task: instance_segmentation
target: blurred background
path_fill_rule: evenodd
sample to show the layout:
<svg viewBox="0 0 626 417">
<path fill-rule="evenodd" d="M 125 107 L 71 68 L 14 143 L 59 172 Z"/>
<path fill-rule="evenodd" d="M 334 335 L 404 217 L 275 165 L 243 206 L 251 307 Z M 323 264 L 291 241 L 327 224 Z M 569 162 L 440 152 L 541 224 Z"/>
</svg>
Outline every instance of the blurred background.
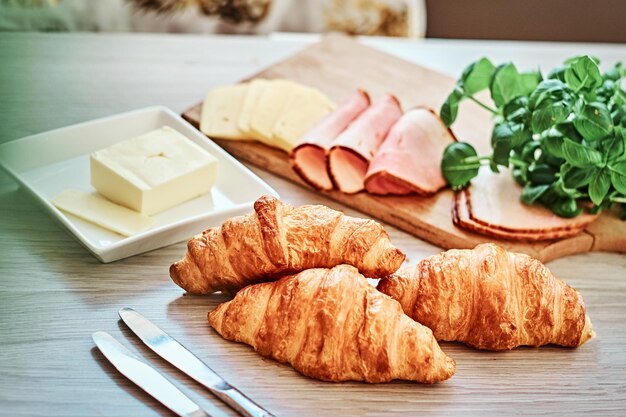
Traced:
<svg viewBox="0 0 626 417">
<path fill-rule="evenodd" d="M 431 37 L 436 38 L 605 42 L 626 42 L 626 0 L 368 0 L 0 0 L 0 31 L 84 31 L 266 34 L 274 32 L 343 32 L 351 34 L 406 37 L 411 38 Z"/>
</svg>

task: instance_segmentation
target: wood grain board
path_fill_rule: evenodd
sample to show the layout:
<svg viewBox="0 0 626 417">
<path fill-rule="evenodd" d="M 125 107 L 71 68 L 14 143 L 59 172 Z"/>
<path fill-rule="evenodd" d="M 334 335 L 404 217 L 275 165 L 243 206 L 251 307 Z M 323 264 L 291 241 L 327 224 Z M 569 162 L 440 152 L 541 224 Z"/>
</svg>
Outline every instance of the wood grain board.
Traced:
<svg viewBox="0 0 626 417">
<path fill-rule="evenodd" d="M 345 36 L 332 35 L 296 54 L 258 73 L 251 78 L 286 78 L 318 88 L 337 103 L 359 88 L 363 88 L 375 99 L 388 92 L 400 98 L 404 111 L 420 104 L 439 109 L 455 82 L 453 78 L 363 45 Z M 490 241 L 495 242 L 510 250 L 526 253 L 545 262 L 549 260 L 572 254 L 593 251 L 626 251 L 626 222 L 621 221 L 615 213 L 605 213 L 593 224 L 580 234 L 570 238 L 531 243 L 500 240 L 463 230 L 453 225 L 451 215 L 452 191 L 445 190 L 430 198 L 414 196 L 375 196 L 364 192 L 349 196 L 338 191 L 322 192 L 326 196 L 444 248 L 471 248 L 480 243 Z M 217 143 L 238 159 L 250 163 L 310 189 L 291 169 L 286 153 L 255 142 L 216 140 Z M 489 140 L 492 123 L 489 114 L 473 103 L 462 103 L 453 131 L 458 139 L 473 143 L 481 155 L 489 151 Z M 183 112 L 183 117 L 198 128 L 201 103 Z"/>
</svg>

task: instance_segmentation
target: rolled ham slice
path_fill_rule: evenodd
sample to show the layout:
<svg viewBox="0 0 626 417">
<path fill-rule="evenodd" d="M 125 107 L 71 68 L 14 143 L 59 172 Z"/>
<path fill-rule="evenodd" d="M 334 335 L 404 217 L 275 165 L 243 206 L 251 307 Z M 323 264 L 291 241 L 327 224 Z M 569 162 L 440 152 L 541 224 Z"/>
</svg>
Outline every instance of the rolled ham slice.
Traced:
<svg viewBox="0 0 626 417">
<path fill-rule="evenodd" d="M 522 241 L 534 241 L 549 240 L 575 236 L 584 230 L 597 216 L 585 213 L 573 218 L 563 218 L 555 215 L 548 209 L 538 204 L 530 205 L 523 204 L 520 200 L 522 189 L 513 179 L 508 172 L 494 173 L 487 167 L 482 167 L 471 186 L 456 194 L 452 212 L 454 224 L 462 228 L 493 237 Z"/>
<path fill-rule="evenodd" d="M 375 102 L 354 120 L 334 141 L 328 155 L 328 168 L 331 180 L 336 187 L 343 192 L 352 194 L 364 190 L 364 180 L 369 164 L 383 141 L 392 125 L 402 116 L 402 112 L 399 101 L 392 95 L 388 94 Z"/>
<path fill-rule="evenodd" d="M 290 154 L 290 163 L 295 172 L 306 182 L 317 190 L 333 190 L 333 184 L 329 176 L 327 168 L 327 154 L 332 143 L 348 126 L 355 119 L 370 105 L 370 98 L 364 90 L 359 90 L 343 102 L 333 111 L 326 116 L 301 137 L 298 144 Z"/>
<path fill-rule="evenodd" d="M 479 223 L 471 219 L 467 202 L 467 191 L 463 190 L 455 194 L 452 212 L 453 222 L 458 227 L 487 236 L 497 238 L 518 241 L 532 242 L 557 239 L 571 237 L 580 233 L 584 228 L 548 231 L 522 232 L 512 232 Z"/>
<path fill-rule="evenodd" d="M 456 139 L 437 114 L 431 109 L 419 107 L 408 111 L 394 124 L 385 140 L 374 157 L 371 161 L 364 180 L 366 190 L 371 193 L 383 195 L 392 194 L 405 194 L 416 193 L 420 195 L 431 195 L 446 186 L 446 182 L 441 173 L 441 161 L 445 148 Z"/>
<path fill-rule="evenodd" d="M 556 215 L 549 209 L 538 204 L 529 205 L 523 204 L 520 200 L 522 187 L 514 181 L 509 172 L 494 173 L 487 167 L 482 167 L 477 177 L 472 180 L 472 184 L 466 192 L 467 196 L 467 203 L 470 218 L 476 222 L 494 228 L 512 232 L 527 232 L 536 233 L 561 230 L 581 230 L 587 226 L 596 219 L 597 215 L 584 213 L 573 218 L 563 218 Z"/>
</svg>

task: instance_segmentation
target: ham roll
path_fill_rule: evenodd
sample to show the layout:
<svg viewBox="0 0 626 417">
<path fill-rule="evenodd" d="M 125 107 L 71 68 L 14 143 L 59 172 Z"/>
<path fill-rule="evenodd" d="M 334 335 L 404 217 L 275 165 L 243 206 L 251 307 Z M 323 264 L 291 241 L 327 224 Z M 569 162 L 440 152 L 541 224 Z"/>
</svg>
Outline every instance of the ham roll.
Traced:
<svg viewBox="0 0 626 417">
<path fill-rule="evenodd" d="M 517 184 L 508 172 L 497 174 L 493 173 L 488 167 L 481 167 L 479 174 L 472 182 L 471 186 L 456 193 L 452 211 L 454 224 L 462 228 L 493 237 L 522 241 L 536 241 L 549 240 L 569 237 L 577 235 L 596 219 L 597 215 L 585 213 L 573 218 L 563 218 L 556 215 L 545 207 L 538 204 L 526 205 L 519 200 L 523 188 Z"/>
<path fill-rule="evenodd" d="M 365 187 L 368 192 L 381 195 L 394 194 L 403 195 L 413 193 L 426 196 L 431 195 L 446 186 L 446 182 L 441 173 L 441 161 L 445 148 L 456 139 L 436 113 L 430 109 L 420 107 L 407 111 L 394 125 L 370 164 L 365 177 Z"/>
<path fill-rule="evenodd" d="M 364 190 L 364 180 L 370 162 L 385 139 L 390 128 L 402 115 L 400 103 L 393 95 L 388 94 L 375 102 L 356 118 L 334 141 L 328 155 L 328 168 L 331 180 L 336 187 L 343 192 L 352 194 Z"/>
<path fill-rule="evenodd" d="M 541 233 L 559 231 L 576 230 L 580 231 L 590 224 L 598 215 L 584 213 L 572 218 L 559 217 L 547 208 L 539 204 L 528 205 L 521 203 L 520 198 L 523 189 L 512 177 L 510 172 L 504 171 L 499 174 L 494 173 L 487 167 L 481 167 L 478 176 L 472 180 L 472 185 L 464 191 L 466 195 L 466 202 L 470 218 L 474 221 L 489 227 L 504 230 L 510 232 L 520 232 Z"/>
<path fill-rule="evenodd" d="M 332 112 L 326 116 L 301 137 L 298 144 L 290 154 L 290 163 L 292 168 L 303 180 L 316 189 L 321 190 L 333 190 L 333 184 L 329 176 L 327 168 L 327 154 L 333 142 L 348 126 L 354 120 L 370 105 L 370 98 L 364 90 L 359 90 L 343 102 Z"/>
</svg>

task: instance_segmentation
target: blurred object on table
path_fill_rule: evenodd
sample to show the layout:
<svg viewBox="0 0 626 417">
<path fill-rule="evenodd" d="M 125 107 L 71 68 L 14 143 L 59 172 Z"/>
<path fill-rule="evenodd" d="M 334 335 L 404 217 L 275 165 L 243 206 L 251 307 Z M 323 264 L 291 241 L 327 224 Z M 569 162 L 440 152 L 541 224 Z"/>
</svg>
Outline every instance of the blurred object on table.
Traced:
<svg viewBox="0 0 626 417">
<path fill-rule="evenodd" d="M 118 31 L 194 33 L 267 34 L 274 32 L 342 32 L 354 35 L 369 35 L 419 38 L 424 36 L 426 19 L 424 0 L 98 0 L 0 0 L 0 30 L 31 31 Z"/>
<path fill-rule="evenodd" d="M 496 39 L 519 40 L 591 42 L 626 42 L 626 0 L 522 0 L 426 0 L 427 8 L 427 37 L 465 39 Z"/>
</svg>

